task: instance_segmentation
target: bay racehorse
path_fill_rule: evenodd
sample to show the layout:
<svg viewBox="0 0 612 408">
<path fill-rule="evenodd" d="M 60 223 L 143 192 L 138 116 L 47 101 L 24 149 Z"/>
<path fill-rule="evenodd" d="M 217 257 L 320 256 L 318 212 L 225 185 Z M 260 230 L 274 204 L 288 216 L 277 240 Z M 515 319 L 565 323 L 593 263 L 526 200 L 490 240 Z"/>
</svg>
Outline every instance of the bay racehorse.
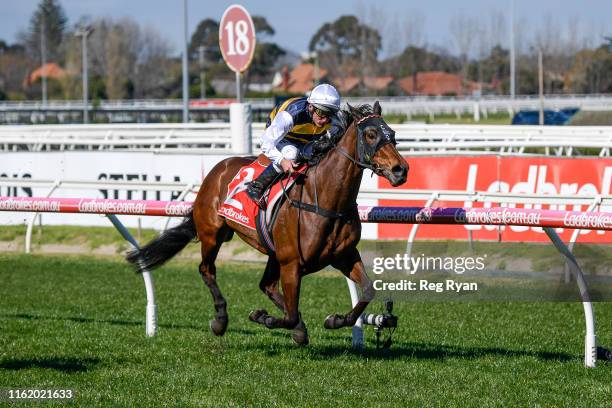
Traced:
<svg viewBox="0 0 612 408">
<path fill-rule="evenodd" d="M 349 106 L 343 113 L 345 133 L 312 161 L 301 182 L 287 192 L 288 199 L 282 202 L 271 233 L 277 251 L 270 256 L 259 287 L 285 315 L 279 318 L 262 309 L 252 312 L 248 318 L 271 329 L 282 328 L 293 330 L 292 340 L 301 345 L 308 344 L 307 330 L 298 309 L 301 278 L 331 265 L 357 284 L 362 291 L 360 301 L 346 315 L 334 314 L 325 318 L 324 327 L 331 329 L 353 326 L 375 294 L 356 247 L 361 233 L 356 201 L 364 169 L 369 169 L 378 175 L 386 177 L 394 187 L 406 182 L 408 165 L 395 148 L 395 133 L 382 119 L 380 106 L 378 102 L 373 105 Z M 267 250 L 255 231 L 218 215 L 217 211 L 227 194 L 228 185 L 240 169 L 254 161 L 256 157 L 231 157 L 218 163 L 204 179 L 192 209 L 181 224 L 166 231 L 139 250 L 129 253 L 127 259 L 140 268 L 153 269 L 161 265 L 175 255 L 197 236 L 201 246 L 201 261 L 199 271 L 213 298 L 216 314 L 209 327 L 215 335 L 223 335 L 228 325 L 226 302 L 217 284 L 215 261 L 221 245 L 232 238 L 234 232 L 250 245 L 265 254 Z"/>
</svg>

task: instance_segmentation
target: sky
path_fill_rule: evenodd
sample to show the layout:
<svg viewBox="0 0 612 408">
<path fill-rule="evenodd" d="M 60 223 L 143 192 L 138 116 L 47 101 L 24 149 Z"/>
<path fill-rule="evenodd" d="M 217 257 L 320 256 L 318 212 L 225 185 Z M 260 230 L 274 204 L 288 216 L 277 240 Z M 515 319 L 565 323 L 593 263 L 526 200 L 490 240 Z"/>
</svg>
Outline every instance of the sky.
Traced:
<svg viewBox="0 0 612 408">
<path fill-rule="evenodd" d="M 270 40 L 298 54 L 307 50 L 310 39 L 325 22 L 332 22 L 342 15 L 353 14 L 383 32 L 383 57 L 401 51 L 409 38 L 418 39 L 421 45 L 445 49 L 452 53 L 457 53 L 457 44 L 454 40 L 451 22 L 460 16 L 468 21 L 479 20 L 482 24 L 479 39 L 499 37 L 503 45 L 508 46 L 509 6 L 514 2 L 516 24 L 523 33 L 517 40 L 526 47 L 529 39 L 534 38 L 537 32 L 548 23 L 562 31 L 561 36 L 566 34 L 571 21 L 577 22 L 579 37 L 588 39 L 590 47 L 603 42 L 603 35 L 612 35 L 612 0 L 584 0 L 580 1 L 556 0 L 435 0 L 420 1 L 400 0 L 385 0 L 377 2 L 362 0 L 309 0 L 303 1 L 243 0 L 238 3 L 244 6 L 251 14 L 264 16 L 277 33 Z M 181 51 L 183 38 L 183 0 L 59 0 L 67 15 L 70 27 L 82 16 L 119 18 L 130 17 L 141 25 L 153 27 L 166 39 L 177 54 Z M 16 41 L 18 32 L 26 30 L 39 0 L 0 0 L 0 39 L 12 43 Z M 220 19 L 225 9 L 237 1 L 220 1 L 188 0 L 188 28 L 190 36 L 200 21 L 206 18 Z M 500 16 L 502 21 L 495 20 L 494 15 Z"/>
</svg>

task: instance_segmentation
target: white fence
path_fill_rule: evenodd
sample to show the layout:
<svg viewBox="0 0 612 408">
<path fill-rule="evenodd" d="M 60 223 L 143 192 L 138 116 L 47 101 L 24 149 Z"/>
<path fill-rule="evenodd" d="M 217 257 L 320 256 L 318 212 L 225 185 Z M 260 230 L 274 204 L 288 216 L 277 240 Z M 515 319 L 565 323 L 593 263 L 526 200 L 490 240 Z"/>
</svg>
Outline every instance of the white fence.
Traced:
<svg viewBox="0 0 612 408">
<path fill-rule="evenodd" d="M 78 150 L 114 150 L 168 152 L 202 154 L 226 154 L 232 152 L 232 135 L 229 123 L 209 123 L 201 124 L 60 125 L 0 126 L 0 151 L 28 151 L 32 152 Z M 476 154 L 481 153 L 522 154 L 535 153 L 560 156 L 593 155 L 608 157 L 612 146 L 612 127 L 530 126 L 499 126 L 394 124 L 393 128 L 396 132 L 399 151 L 405 154 Z M 264 123 L 252 123 L 252 152 L 259 152 L 259 136 L 264 128 Z"/>
<path fill-rule="evenodd" d="M 343 98 L 350 104 L 371 103 L 375 100 L 379 100 L 383 106 L 384 112 L 411 115 L 472 114 L 478 111 L 485 115 L 489 113 L 502 112 L 514 113 L 522 109 L 539 109 L 540 101 L 537 95 L 532 96 L 526 95 L 513 97 L 503 96 L 461 97 L 397 96 L 399 97 L 371 96 L 358 98 L 354 97 Z M 182 100 L 160 99 L 150 99 L 148 100 L 119 100 L 101 101 L 94 107 L 90 102 L 89 109 L 111 112 L 182 110 L 183 104 Z M 544 106 L 549 109 L 560 109 L 572 107 L 590 110 L 612 110 L 612 97 L 608 93 L 599 95 L 545 95 Z M 83 103 L 79 100 L 49 101 L 45 104 L 39 101 L 13 101 L 0 102 L 0 112 L 38 111 L 42 112 L 63 111 L 83 111 Z M 254 109 L 272 109 L 275 100 L 269 98 L 246 99 Z M 192 103 L 190 108 L 192 110 L 228 109 L 225 104 L 215 104 L 215 99 L 208 99 L 205 104 Z"/>
</svg>

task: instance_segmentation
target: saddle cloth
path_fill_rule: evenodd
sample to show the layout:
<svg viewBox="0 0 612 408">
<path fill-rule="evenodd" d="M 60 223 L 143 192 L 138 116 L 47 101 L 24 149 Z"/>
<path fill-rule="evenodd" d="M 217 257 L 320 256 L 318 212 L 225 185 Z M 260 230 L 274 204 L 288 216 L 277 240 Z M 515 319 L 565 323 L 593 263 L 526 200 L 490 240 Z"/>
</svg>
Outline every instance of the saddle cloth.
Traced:
<svg viewBox="0 0 612 408">
<path fill-rule="evenodd" d="M 256 230 L 256 219 L 259 208 L 255 202 L 247 195 L 246 191 L 249 183 L 260 175 L 270 162 L 267 157 L 260 155 L 257 160 L 250 164 L 241 168 L 230 182 L 228 186 L 228 193 L 224 201 L 217 211 L 217 214 L 251 229 Z M 265 199 L 267 201 L 266 210 L 266 218 L 269 222 L 272 210 L 283 194 L 283 188 L 288 191 L 294 183 L 298 176 L 305 171 L 307 165 L 303 165 L 288 177 L 276 183 L 269 189 L 269 193 Z"/>
</svg>

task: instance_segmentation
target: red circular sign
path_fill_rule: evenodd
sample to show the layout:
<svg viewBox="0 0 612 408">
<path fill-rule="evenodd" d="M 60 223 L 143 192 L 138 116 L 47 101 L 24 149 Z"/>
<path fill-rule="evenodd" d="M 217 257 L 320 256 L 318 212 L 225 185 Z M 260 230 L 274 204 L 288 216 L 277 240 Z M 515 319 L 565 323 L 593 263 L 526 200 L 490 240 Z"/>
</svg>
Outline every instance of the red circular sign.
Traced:
<svg viewBox="0 0 612 408">
<path fill-rule="evenodd" d="M 224 13 L 219 26 L 219 44 L 224 59 L 229 68 L 236 72 L 242 72 L 246 70 L 250 64 L 254 53 L 256 41 L 254 25 L 250 15 L 246 9 L 240 5 L 231 5 Z"/>
</svg>

